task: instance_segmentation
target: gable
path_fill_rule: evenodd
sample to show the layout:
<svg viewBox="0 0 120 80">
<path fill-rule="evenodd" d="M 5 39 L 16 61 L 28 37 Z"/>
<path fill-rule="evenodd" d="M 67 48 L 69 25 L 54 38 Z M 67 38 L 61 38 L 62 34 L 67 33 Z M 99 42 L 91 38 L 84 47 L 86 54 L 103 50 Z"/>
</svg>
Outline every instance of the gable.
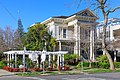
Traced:
<svg viewBox="0 0 120 80">
<path fill-rule="evenodd" d="M 75 14 L 78 16 L 83 16 L 92 17 L 96 17 L 97 19 L 97 17 L 91 10 L 87 9 L 84 10 L 77 13 Z"/>
</svg>

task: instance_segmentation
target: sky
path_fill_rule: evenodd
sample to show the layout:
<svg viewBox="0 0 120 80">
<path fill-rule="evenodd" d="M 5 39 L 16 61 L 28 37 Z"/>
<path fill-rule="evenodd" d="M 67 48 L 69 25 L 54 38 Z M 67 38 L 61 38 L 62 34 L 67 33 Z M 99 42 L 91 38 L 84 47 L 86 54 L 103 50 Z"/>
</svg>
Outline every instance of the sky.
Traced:
<svg viewBox="0 0 120 80">
<path fill-rule="evenodd" d="M 1 28 L 5 29 L 6 26 L 10 26 L 13 30 L 17 29 L 17 22 L 20 17 L 21 20 L 25 31 L 27 31 L 27 28 L 34 23 L 39 22 L 41 22 L 45 20 L 50 17 L 55 16 L 62 16 L 60 15 L 68 16 L 73 14 L 88 7 L 89 5 L 85 3 L 82 3 L 79 7 L 78 9 L 77 6 L 79 5 L 77 5 L 79 0 L 0 0 L 0 28 Z M 110 7 L 112 7 L 119 6 L 120 4 L 120 0 L 112 0 L 112 2 L 110 2 Z M 116 18 L 120 18 L 120 10 L 119 10 L 114 13 L 110 15 L 110 18 L 114 17 Z M 99 16 L 99 20 L 98 21 L 104 20 L 103 19 L 101 14 L 98 14 L 100 12 L 97 12 L 98 15 Z"/>
</svg>

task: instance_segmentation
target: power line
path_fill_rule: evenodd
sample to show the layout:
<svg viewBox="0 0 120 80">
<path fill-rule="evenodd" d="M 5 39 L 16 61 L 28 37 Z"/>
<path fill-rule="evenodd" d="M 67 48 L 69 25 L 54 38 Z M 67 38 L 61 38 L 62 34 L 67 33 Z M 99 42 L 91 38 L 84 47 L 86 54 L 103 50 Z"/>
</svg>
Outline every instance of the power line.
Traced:
<svg viewBox="0 0 120 80">
<path fill-rule="evenodd" d="M 3 9 L 5 9 L 8 14 L 16 21 L 18 21 L 16 19 L 10 11 L 0 2 L 0 6 L 1 5 Z"/>
</svg>

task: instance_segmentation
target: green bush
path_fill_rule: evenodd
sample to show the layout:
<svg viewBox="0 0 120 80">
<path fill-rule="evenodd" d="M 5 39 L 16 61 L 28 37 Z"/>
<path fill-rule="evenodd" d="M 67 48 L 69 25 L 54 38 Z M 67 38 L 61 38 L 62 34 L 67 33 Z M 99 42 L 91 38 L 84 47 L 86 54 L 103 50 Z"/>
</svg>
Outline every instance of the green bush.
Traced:
<svg viewBox="0 0 120 80">
<path fill-rule="evenodd" d="M 89 62 L 83 62 L 83 67 L 89 67 Z M 77 68 L 81 68 L 82 67 L 82 63 L 80 61 L 77 66 Z"/>
<path fill-rule="evenodd" d="M 99 62 L 92 62 L 91 65 L 92 68 L 99 68 Z"/>
<path fill-rule="evenodd" d="M 110 66 L 109 63 L 103 63 L 99 62 L 99 68 L 109 69 Z"/>
<path fill-rule="evenodd" d="M 65 61 L 68 60 L 74 59 L 78 58 L 78 55 L 76 54 L 65 54 L 64 57 Z"/>
<path fill-rule="evenodd" d="M 31 59 L 27 58 L 26 59 L 26 64 L 27 68 L 33 68 L 35 65 L 32 61 Z"/>
<path fill-rule="evenodd" d="M 116 68 L 120 68 L 120 62 L 114 62 L 115 69 Z"/>
<path fill-rule="evenodd" d="M 78 55 L 76 54 L 65 54 L 64 56 L 65 64 L 70 65 L 77 65 L 78 63 L 78 61 L 76 61 L 76 58 L 78 58 Z"/>
<path fill-rule="evenodd" d="M 6 67 L 7 63 L 3 61 L 0 61 L 0 69 L 2 69 L 5 65 Z"/>
<path fill-rule="evenodd" d="M 83 62 L 83 66 L 85 67 L 89 67 L 89 62 Z"/>
<path fill-rule="evenodd" d="M 109 69 L 110 65 L 106 55 L 103 55 L 96 58 L 96 59 L 98 62 L 98 67 L 101 68 Z"/>
</svg>

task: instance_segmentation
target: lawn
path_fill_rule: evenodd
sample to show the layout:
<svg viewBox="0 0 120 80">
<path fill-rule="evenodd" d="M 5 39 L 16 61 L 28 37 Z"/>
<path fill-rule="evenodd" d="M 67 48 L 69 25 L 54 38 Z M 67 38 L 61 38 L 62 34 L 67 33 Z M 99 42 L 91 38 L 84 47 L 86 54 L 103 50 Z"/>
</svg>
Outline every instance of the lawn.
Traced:
<svg viewBox="0 0 120 80">
<path fill-rule="evenodd" d="M 61 75 L 70 74 L 68 75 L 77 74 L 81 74 L 85 73 L 92 74 L 97 73 L 101 73 L 114 72 L 120 72 L 120 69 L 112 70 L 108 69 L 94 68 L 84 68 L 82 72 L 81 69 L 77 69 L 69 71 L 45 71 L 44 73 L 42 72 L 24 72 L 16 73 L 16 75 L 23 76 L 34 76 L 47 75 Z"/>
</svg>

